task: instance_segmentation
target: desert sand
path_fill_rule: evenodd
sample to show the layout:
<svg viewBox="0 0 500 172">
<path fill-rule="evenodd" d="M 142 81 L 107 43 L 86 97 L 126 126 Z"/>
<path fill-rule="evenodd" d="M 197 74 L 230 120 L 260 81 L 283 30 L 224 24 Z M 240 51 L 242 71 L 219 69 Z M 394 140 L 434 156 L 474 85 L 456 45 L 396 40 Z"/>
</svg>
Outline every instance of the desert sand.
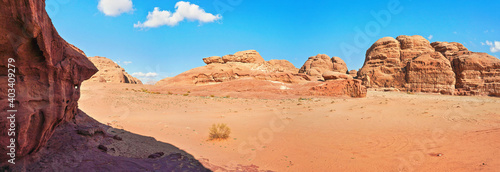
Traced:
<svg viewBox="0 0 500 172">
<path fill-rule="evenodd" d="M 351 98 L 277 97 L 273 99 L 255 98 L 243 92 L 236 94 L 220 91 L 209 93 L 215 96 L 204 95 L 202 91 L 163 93 L 158 94 L 149 92 L 137 91 L 143 89 L 154 90 L 156 86 L 112 83 L 83 82 L 81 89 L 81 96 L 78 107 L 101 123 L 142 135 L 153 137 L 160 141 L 172 144 L 193 155 L 196 159 L 216 165 L 206 167 L 216 171 L 218 166 L 225 167 L 234 167 L 238 164 L 258 166 L 259 170 L 286 171 L 497 171 L 500 167 L 500 114 L 500 98 L 481 96 L 466 97 L 419 93 L 368 91 L 366 98 Z M 223 141 L 208 141 L 208 131 L 210 126 L 217 123 L 226 123 L 231 129 L 230 139 Z M 228 98 L 222 95 L 233 95 Z"/>
</svg>

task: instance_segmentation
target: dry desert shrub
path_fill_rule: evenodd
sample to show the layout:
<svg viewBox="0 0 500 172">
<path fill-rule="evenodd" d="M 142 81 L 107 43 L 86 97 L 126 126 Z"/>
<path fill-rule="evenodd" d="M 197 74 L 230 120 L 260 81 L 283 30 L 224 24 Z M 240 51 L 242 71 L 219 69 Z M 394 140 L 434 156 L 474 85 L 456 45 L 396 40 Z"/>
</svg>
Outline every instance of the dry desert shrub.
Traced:
<svg viewBox="0 0 500 172">
<path fill-rule="evenodd" d="M 213 124 L 211 128 L 209 128 L 209 140 L 224 140 L 229 138 L 229 135 L 231 131 L 229 127 L 225 124 L 223 123 L 219 124 Z"/>
</svg>

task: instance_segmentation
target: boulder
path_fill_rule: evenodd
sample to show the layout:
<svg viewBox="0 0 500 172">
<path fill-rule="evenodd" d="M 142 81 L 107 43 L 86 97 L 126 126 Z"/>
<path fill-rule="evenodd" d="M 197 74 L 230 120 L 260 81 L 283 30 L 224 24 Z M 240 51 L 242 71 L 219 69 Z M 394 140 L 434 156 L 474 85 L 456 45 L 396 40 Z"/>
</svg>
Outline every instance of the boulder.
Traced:
<svg viewBox="0 0 500 172">
<path fill-rule="evenodd" d="M 236 52 L 234 55 L 226 55 L 222 57 L 222 60 L 225 62 L 223 63 L 231 62 L 250 63 L 261 63 L 266 62 L 256 50 L 247 50 L 245 51 Z"/>
<path fill-rule="evenodd" d="M 99 70 L 100 71 L 95 74 L 94 74 L 90 80 L 91 81 L 98 82 L 121 83 L 138 84 L 142 84 L 142 82 L 138 79 L 134 77 L 129 74 L 120 66 L 110 59 L 103 57 L 96 56 L 94 57 L 89 57 L 89 59 Z"/>
<path fill-rule="evenodd" d="M 453 94 L 455 90 L 455 74 L 453 71 L 451 64 L 440 52 L 429 53 L 423 54 L 414 59 L 410 61 L 406 68 L 407 72 L 406 73 L 406 87 L 408 91 L 417 92 L 429 92 L 445 94 Z"/>
<path fill-rule="evenodd" d="M 347 74 L 333 71 L 327 71 L 323 73 L 322 76 L 323 77 L 325 81 L 331 80 L 344 79 L 353 79 L 353 77 Z"/>
<path fill-rule="evenodd" d="M 346 63 L 339 57 L 335 57 L 335 56 L 331 58 L 332 64 L 333 62 L 333 66 L 332 70 L 336 72 L 345 73 L 347 73 L 348 69 Z"/>
<path fill-rule="evenodd" d="M 80 96 L 80 84 L 97 72 L 97 68 L 80 52 L 61 38 L 58 34 L 45 10 L 45 1 L 41 0 L 1 0 L 0 5 L 0 62 L 0 67 L 3 71 L 0 75 L 0 92 L 7 93 L 7 83 L 8 77 L 6 72 L 8 67 L 8 59 L 13 58 L 15 62 L 10 63 L 16 67 L 15 78 L 16 99 L 14 103 L 15 107 L 11 108 L 7 99 L 0 99 L 0 110 L 17 109 L 15 116 L 15 137 L 8 136 L 10 119 L 6 118 L 7 114 L 0 119 L 0 146 L 0 161 L 3 165 L 11 157 L 6 153 L 11 151 L 6 146 L 11 144 L 10 138 L 15 139 L 16 161 L 28 155 L 33 154 L 43 147 L 52 135 L 56 127 L 74 118 L 78 110 L 78 100 Z"/>
<path fill-rule="evenodd" d="M 355 70 L 351 70 L 347 73 L 354 78 L 357 78 L 357 73 L 359 72 Z"/>
<path fill-rule="evenodd" d="M 213 63 L 224 63 L 224 62 L 220 56 L 211 56 L 213 57 L 203 58 L 203 60 L 207 65 Z"/>
<path fill-rule="evenodd" d="M 316 79 L 317 80 L 325 80 L 322 76 L 323 73 L 327 71 L 334 71 L 344 73 L 348 72 L 347 71 L 347 67 L 345 63 L 342 59 L 338 57 L 334 57 L 330 58 L 328 55 L 324 54 L 318 54 L 318 55 L 310 57 L 308 59 L 299 70 L 299 73 L 304 73 Z"/>
</svg>

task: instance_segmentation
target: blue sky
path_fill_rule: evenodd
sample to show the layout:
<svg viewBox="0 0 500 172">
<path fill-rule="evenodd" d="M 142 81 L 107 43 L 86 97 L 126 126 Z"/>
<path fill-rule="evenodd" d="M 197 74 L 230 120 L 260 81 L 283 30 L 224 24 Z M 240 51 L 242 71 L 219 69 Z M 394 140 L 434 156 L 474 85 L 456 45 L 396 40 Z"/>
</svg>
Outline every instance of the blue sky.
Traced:
<svg viewBox="0 0 500 172">
<path fill-rule="evenodd" d="M 187 0 L 182 2 L 175 0 L 46 0 L 47 11 L 60 35 L 69 42 L 80 48 L 89 56 L 104 56 L 117 62 L 131 74 L 135 73 L 143 81 L 160 79 L 173 76 L 193 68 L 205 65 L 201 58 L 212 56 L 221 56 L 245 50 L 256 49 L 266 60 L 277 59 L 287 59 L 299 68 L 311 55 L 322 54 L 341 57 L 347 64 L 349 70 L 361 68 L 364 62 L 366 50 L 378 39 L 387 36 L 396 37 L 400 35 L 421 35 L 433 41 L 461 42 L 471 51 L 484 52 L 500 57 L 500 1 L 491 0 L 481 1 L 467 1 L 463 0 L 426 2 L 405 0 L 322 1 L 232 0 Z M 156 6 L 159 13 L 148 22 L 148 14 L 154 11 Z M 387 14 L 379 18 L 372 14 Z M 151 73 L 147 77 L 136 73 Z M 176 4 L 180 5 L 176 15 Z"/>
</svg>

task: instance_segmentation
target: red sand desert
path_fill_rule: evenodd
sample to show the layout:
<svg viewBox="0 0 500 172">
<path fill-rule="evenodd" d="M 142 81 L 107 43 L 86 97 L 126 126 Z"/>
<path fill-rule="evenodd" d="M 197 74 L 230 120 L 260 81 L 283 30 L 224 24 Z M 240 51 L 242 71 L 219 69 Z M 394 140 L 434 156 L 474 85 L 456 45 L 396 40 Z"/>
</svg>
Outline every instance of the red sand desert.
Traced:
<svg viewBox="0 0 500 172">
<path fill-rule="evenodd" d="M 80 108 L 102 123 L 147 136 L 152 136 L 160 141 L 173 144 L 190 153 L 198 159 L 218 166 L 255 165 L 261 170 L 284 171 L 497 171 L 500 166 L 500 146 L 500 121 L 499 108 L 500 99 L 492 97 L 468 97 L 418 93 L 369 91 L 366 98 L 324 98 L 304 97 L 302 101 L 295 97 L 291 98 L 270 99 L 198 96 L 192 91 L 189 96 L 145 93 L 132 90 L 152 89 L 156 86 L 143 85 L 84 82 L 82 86 L 82 96 L 80 100 Z M 233 130 L 227 141 L 208 141 L 208 128 L 215 123 L 225 123 Z M 214 91 L 214 95 L 225 95 L 230 93 L 221 90 Z"/>
</svg>

